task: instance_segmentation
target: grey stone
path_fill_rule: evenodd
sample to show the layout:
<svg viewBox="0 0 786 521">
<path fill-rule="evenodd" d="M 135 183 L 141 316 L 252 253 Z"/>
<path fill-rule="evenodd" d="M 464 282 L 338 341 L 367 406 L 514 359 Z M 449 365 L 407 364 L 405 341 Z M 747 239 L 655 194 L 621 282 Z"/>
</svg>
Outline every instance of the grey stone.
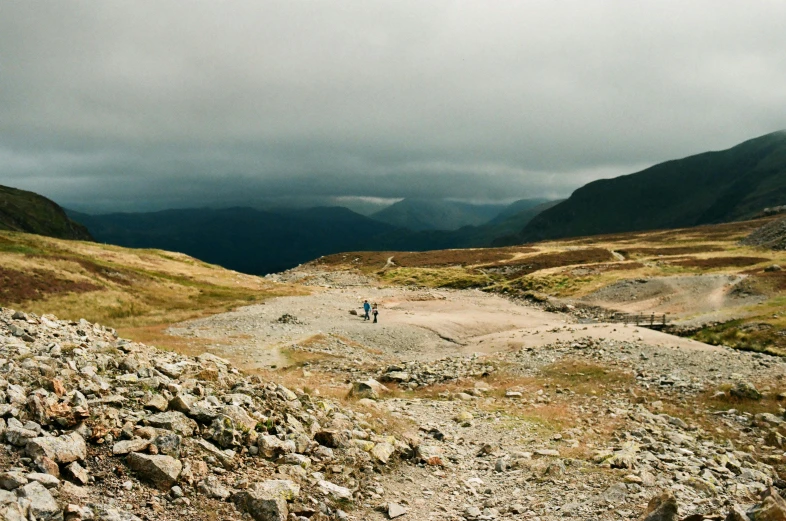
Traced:
<svg viewBox="0 0 786 521">
<path fill-rule="evenodd" d="M 74 432 L 57 437 L 39 437 L 28 440 L 25 446 L 25 453 L 34 460 L 44 457 L 49 458 L 55 462 L 61 464 L 84 460 L 87 455 L 87 449 L 85 441 L 78 433 Z"/>
<path fill-rule="evenodd" d="M 62 511 L 57 502 L 46 488 L 38 482 L 32 482 L 19 489 L 17 493 L 21 498 L 25 498 L 30 501 L 29 511 L 37 520 L 50 521 L 59 521 L 63 519 Z"/>
<path fill-rule="evenodd" d="M 384 464 L 388 463 L 390 456 L 395 452 L 395 448 L 392 444 L 385 442 L 378 443 L 371 449 L 371 455 L 378 461 Z"/>
<path fill-rule="evenodd" d="M 182 413 L 177 411 L 168 411 L 170 412 L 157 413 L 149 416 L 145 419 L 151 426 L 168 430 L 184 436 L 192 436 L 197 425 L 195 421 L 189 418 Z"/>
<path fill-rule="evenodd" d="M 76 483 L 80 485 L 87 485 L 89 482 L 89 475 L 86 469 L 80 465 L 76 462 L 72 462 L 72 463 L 65 467 L 65 469 L 69 475 L 73 478 Z"/>
<path fill-rule="evenodd" d="M 407 509 L 401 505 L 392 502 L 388 504 L 387 512 L 389 519 L 394 519 L 404 515 L 407 513 Z"/>
<path fill-rule="evenodd" d="M 22 471 L 6 471 L 1 473 L 0 474 L 0 488 L 7 490 L 13 490 L 18 488 L 27 484 L 29 480 Z"/>
<path fill-rule="evenodd" d="M 216 477 L 212 476 L 208 476 L 196 486 L 198 490 L 207 497 L 222 500 L 228 499 L 231 495 L 229 490 L 220 483 Z"/>
<path fill-rule="evenodd" d="M 664 493 L 651 499 L 644 514 L 640 521 L 678 521 L 678 507 L 676 499 L 673 494 L 665 491 Z"/>
<path fill-rule="evenodd" d="M 26 478 L 30 481 L 35 481 L 40 483 L 47 488 L 55 488 L 59 486 L 60 480 L 56 477 L 52 475 L 44 473 L 27 473 Z"/>
<path fill-rule="evenodd" d="M 112 451 L 114 455 L 124 455 L 133 452 L 140 452 L 145 450 L 151 444 L 151 440 L 142 438 L 135 438 L 133 439 L 120 441 L 114 444 Z"/>
<path fill-rule="evenodd" d="M 322 492 L 334 498 L 334 499 L 351 500 L 352 498 L 352 493 L 349 489 L 325 480 L 319 480 L 317 484 Z"/>
<path fill-rule="evenodd" d="M 160 490 L 168 490 L 176 483 L 183 467 L 180 461 L 169 456 L 161 455 L 148 455 L 137 453 L 131 453 L 126 460 L 128 465 L 141 479 L 150 483 Z"/>
<path fill-rule="evenodd" d="M 295 499 L 299 494 L 299 486 L 288 480 L 271 480 L 256 484 L 248 489 L 235 494 L 233 500 L 241 510 L 248 513 L 257 521 L 286 521 L 288 514 L 287 501 Z"/>
</svg>

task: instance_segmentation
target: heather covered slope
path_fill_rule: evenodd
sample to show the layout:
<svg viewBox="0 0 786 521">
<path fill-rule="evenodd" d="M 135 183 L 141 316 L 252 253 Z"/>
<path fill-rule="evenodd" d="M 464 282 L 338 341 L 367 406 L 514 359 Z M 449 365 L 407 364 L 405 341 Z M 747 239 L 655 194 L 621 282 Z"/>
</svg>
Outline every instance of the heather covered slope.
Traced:
<svg viewBox="0 0 786 521">
<path fill-rule="evenodd" d="M 0 231 L 0 307 L 23 308 L 40 314 L 53 313 L 65 319 L 97 321 L 118 329 L 135 340 L 166 342 L 167 338 L 158 336 L 157 332 L 172 323 L 189 318 L 227 310 L 239 305 L 260 301 L 272 295 L 289 294 L 297 290 L 202 262 L 186 255 L 158 250 L 135 250 L 89 242 L 61 240 L 32 234 Z"/>
<path fill-rule="evenodd" d="M 727 150 L 704 153 L 682 159 L 665 162 L 634 174 L 592 182 L 576 190 L 568 200 L 540 214 L 525 226 L 517 238 L 519 243 L 538 240 L 640 230 L 684 227 L 734 221 L 753 217 L 765 207 L 775 206 L 786 203 L 786 131 L 780 131 L 750 140 Z"/>
<path fill-rule="evenodd" d="M 92 240 L 91 236 L 85 227 L 69 218 L 61 207 L 52 201 L 35 193 L 4 186 L 0 186 L 0 230 L 5 230 L 31 233 L 65 239 Z"/>
<path fill-rule="evenodd" d="M 421 288 L 469 288 L 547 303 L 557 309 L 573 306 L 587 313 L 586 317 L 603 320 L 614 313 L 666 314 L 672 326 L 705 342 L 786 355 L 786 316 L 782 314 L 786 283 L 786 256 L 783 252 L 740 244 L 741 239 L 772 222 L 772 217 L 757 220 L 670 230 L 639 232 L 542 242 L 523 246 L 483 249 L 460 249 L 419 252 L 398 251 L 345 253 L 321 258 L 310 264 L 322 269 L 355 270 L 378 277 L 383 282 Z"/>
</svg>

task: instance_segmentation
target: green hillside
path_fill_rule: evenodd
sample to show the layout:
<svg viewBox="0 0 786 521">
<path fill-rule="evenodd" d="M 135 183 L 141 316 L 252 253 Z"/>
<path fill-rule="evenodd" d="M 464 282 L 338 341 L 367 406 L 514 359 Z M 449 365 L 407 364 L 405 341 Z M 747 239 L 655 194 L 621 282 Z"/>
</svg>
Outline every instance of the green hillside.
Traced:
<svg viewBox="0 0 786 521">
<path fill-rule="evenodd" d="M 764 208 L 786 203 L 786 131 L 780 131 L 747 141 L 728 150 L 705 153 L 656 165 L 640 172 L 616 178 L 592 182 L 575 191 L 569 199 L 535 217 L 512 242 L 518 243 L 549 239 L 652 229 L 684 227 L 734 221 L 752 217 Z"/>
<path fill-rule="evenodd" d="M 34 193 L 4 186 L 0 186 L 0 230 L 24 232 L 64 239 L 93 240 L 86 227 L 71 220 L 60 206 L 44 197 Z"/>
</svg>

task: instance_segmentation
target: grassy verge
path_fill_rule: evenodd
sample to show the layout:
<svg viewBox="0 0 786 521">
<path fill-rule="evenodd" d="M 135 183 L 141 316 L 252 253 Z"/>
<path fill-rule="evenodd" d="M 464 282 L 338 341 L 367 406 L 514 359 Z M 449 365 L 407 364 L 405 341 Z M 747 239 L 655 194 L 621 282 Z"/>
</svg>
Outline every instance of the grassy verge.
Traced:
<svg viewBox="0 0 786 521">
<path fill-rule="evenodd" d="M 60 240 L 47 237 L 11 232 L 0 232 L 0 278 L 5 277 L 0 292 L 0 305 L 41 314 L 53 314 L 62 319 L 77 320 L 81 318 L 116 328 L 120 334 L 132 339 L 174 349 L 185 349 L 186 345 L 196 347 L 198 340 L 177 339 L 163 333 L 167 326 L 185 320 L 222 312 L 277 296 L 303 294 L 304 288 L 272 283 L 261 278 L 242 274 L 211 265 L 181 254 L 156 250 L 136 250 L 88 242 Z"/>
</svg>

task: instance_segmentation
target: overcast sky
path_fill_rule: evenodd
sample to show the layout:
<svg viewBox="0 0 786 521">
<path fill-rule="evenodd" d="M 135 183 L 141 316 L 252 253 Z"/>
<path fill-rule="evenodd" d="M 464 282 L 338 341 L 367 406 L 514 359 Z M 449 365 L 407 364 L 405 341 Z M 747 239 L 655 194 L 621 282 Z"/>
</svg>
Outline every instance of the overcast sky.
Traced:
<svg viewBox="0 0 786 521">
<path fill-rule="evenodd" d="M 786 126 L 786 1 L 514 1 L 360 0 L 356 1 L 236 0 L 67 1 L 7 0 L 0 2 L 0 183 L 39 192 L 69 207 L 98 210 L 138 210 L 253 202 L 360 198 L 441 197 L 482 201 L 565 195 L 590 180 L 629 173 L 664 160 L 724 148 Z"/>
</svg>

